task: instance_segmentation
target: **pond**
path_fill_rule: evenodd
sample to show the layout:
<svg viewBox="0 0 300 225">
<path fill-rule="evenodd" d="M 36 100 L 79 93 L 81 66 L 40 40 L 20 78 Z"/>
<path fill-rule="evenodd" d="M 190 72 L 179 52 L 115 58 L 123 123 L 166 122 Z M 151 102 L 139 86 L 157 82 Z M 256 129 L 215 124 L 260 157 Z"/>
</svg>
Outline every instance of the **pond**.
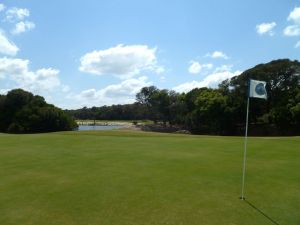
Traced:
<svg viewBox="0 0 300 225">
<path fill-rule="evenodd" d="M 125 126 L 117 125 L 108 125 L 104 126 L 98 125 L 79 125 L 78 127 L 78 131 L 96 130 L 110 130 L 123 128 Z"/>
</svg>

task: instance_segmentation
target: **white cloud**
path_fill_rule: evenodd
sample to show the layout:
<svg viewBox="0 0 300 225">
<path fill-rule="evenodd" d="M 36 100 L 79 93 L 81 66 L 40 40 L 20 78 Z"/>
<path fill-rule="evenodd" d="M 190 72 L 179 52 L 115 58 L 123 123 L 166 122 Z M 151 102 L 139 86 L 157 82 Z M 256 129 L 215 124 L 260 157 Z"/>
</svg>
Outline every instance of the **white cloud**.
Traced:
<svg viewBox="0 0 300 225">
<path fill-rule="evenodd" d="M 257 25 L 256 28 L 257 33 L 261 35 L 266 34 L 270 35 L 271 36 L 275 35 L 274 34 L 273 28 L 274 29 L 276 25 L 276 23 L 274 22 L 270 22 L 272 23 L 262 23 Z"/>
<path fill-rule="evenodd" d="M 300 34 L 300 25 L 289 25 L 291 26 L 287 26 L 284 30 L 283 33 L 285 34 L 283 35 L 290 36 L 299 36 Z"/>
<path fill-rule="evenodd" d="M 286 27 L 285 28 L 283 31 L 283 34 L 286 36 L 300 36 L 300 7 L 295 7 L 290 13 L 287 19 L 289 21 L 293 23 L 293 24 Z"/>
<path fill-rule="evenodd" d="M 215 51 L 212 53 L 207 53 L 206 56 L 209 57 L 214 58 L 218 58 L 229 59 L 229 58 L 226 54 L 221 51 Z"/>
<path fill-rule="evenodd" d="M 21 21 L 17 23 L 16 22 L 14 29 L 10 32 L 13 34 L 18 34 L 31 30 L 35 28 L 35 24 L 33 22 L 27 21 Z"/>
<path fill-rule="evenodd" d="M 218 67 L 215 69 L 215 73 L 219 72 L 230 71 L 232 70 L 233 65 L 229 64 L 226 64 L 222 65 Z"/>
<path fill-rule="evenodd" d="M 137 78 L 133 78 L 125 80 L 118 84 L 110 85 L 102 89 L 98 90 L 94 89 L 94 88 L 82 91 L 81 93 L 76 95 L 72 94 L 69 95 L 68 98 L 77 100 L 81 106 L 98 106 L 105 105 L 120 104 L 133 103 L 135 100 L 135 96 L 143 87 L 151 85 L 151 83 L 147 81 L 148 77 L 144 76 Z"/>
<path fill-rule="evenodd" d="M 28 65 L 29 61 L 28 60 L 16 59 L 9 58 L 3 57 L 5 58 L 0 58 L 0 76 L 3 78 L 5 78 L 9 76 L 13 76 L 23 74 L 27 72 L 28 70 Z"/>
<path fill-rule="evenodd" d="M 200 63 L 198 62 L 192 61 L 190 66 L 189 67 L 188 71 L 190 72 L 188 73 L 197 74 L 201 71 L 202 67 Z"/>
<path fill-rule="evenodd" d="M 164 73 L 165 72 L 165 68 L 161 66 L 156 66 L 155 70 L 154 68 L 155 73 L 160 74 Z"/>
<path fill-rule="evenodd" d="M 62 85 L 62 92 L 66 93 L 70 91 L 72 89 L 67 85 Z"/>
<path fill-rule="evenodd" d="M 94 51 L 86 54 L 80 59 L 81 63 L 79 69 L 80 71 L 98 75 L 102 75 L 107 74 L 116 76 L 123 79 L 129 78 L 139 74 L 142 71 L 148 70 L 153 71 L 159 73 L 163 72 L 163 68 L 159 67 L 157 64 L 156 52 L 156 48 L 150 48 L 146 45 L 117 45 L 117 46 L 104 50 Z"/>
<path fill-rule="evenodd" d="M 164 83 L 165 81 L 166 83 L 166 77 L 165 76 L 161 76 L 160 78 L 160 82 Z"/>
<path fill-rule="evenodd" d="M 93 99 L 96 98 L 97 94 L 97 91 L 94 89 L 90 89 L 82 91 L 78 97 L 86 99 L 93 98 Z"/>
<path fill-rule="evenodd" d="M 291 11 L 288 17 L 288 21 L 291 21 L 295 23 L 300 24 L 300 7 L 296 7 L 292 10 L 294 11 Z"/>
<path fill-rule="evenodd" d="M 300 48 L 300 41 L 299 41 L 295 44 L 295 48 Z"/>
<path fill-rule="evenodd" d="M 0 94 L 2 95 L 6 95 L 11 89 L 0 89 Z"/>
<path fill-rule="evenodd" d="M 191 60 L 190 65 L 188 69 L 189 73 L 193 74 L 197 74 L 201 72 L 204 69 L 208 69 L 208 70 L 213 68 L 213 64 L 200 64 L 200 63 L 196 61 L 192 61 Z"/>
<path fill-rule="evenodd" d="M 0 77 L 5 81 L 10 84 L 11 88 L 20 88 L 37 93 L 44 93 L 48 91 L 51 91 L 57 88 L 62 87 L 58 76 L 60 71 L 52 68 L 43 68 L 36 71 L 29 71 L 29 60 L 25 60 L 16 58 L 9 58 L 3 57 L 5 58 L 0 58 Z"/>
<path fill-rule="evenodd" d="M 201 81 L 193 81 L 184 83 L 173 88 L 173 90 L 177 91 L 178 92 L 187 92 L 195 88 L 207 87 L 214 88 L 225 79 L 231 78 L 238 75 L 242 73 L 241 71 L 229 72 L 231 71 L 222 71 L 224 72 L 219 72 L 211 74 L 206 77 Z"/>
<path fill-rule="evenodd" d="M 15 7 L 8 9 L 6 12 L 6 20 L 11 22 L 20 21 L 30 16 L 30 12 L 29 10 L 25 8 L 20 8 Z"/>
<path fill-rule="evenodd" d="M 16 55 L 19 50 L 19 49 L 13 42 L 9 41 L 2 31 L 0 29 L 0 54 L 8 55 L 12 56 Z"/>
<path fill-rule="evenodd" d="M 41 69 L 40 69 L 35 72 L 33 72 L 32 79 L 33 80 L 28 83 L 28 87 L 31 87 L 32 90 L 52 90 L 60 86 L 60 81 L 58 77 L 58 76 L 60 72 L 59 70 L 51 68 L 43 68 Z"/>
<path fill-rule="evenodd" d="M 4 10 L 6 8 L 5 5 L 0 3 L 0 12 Z"/>
</svg>

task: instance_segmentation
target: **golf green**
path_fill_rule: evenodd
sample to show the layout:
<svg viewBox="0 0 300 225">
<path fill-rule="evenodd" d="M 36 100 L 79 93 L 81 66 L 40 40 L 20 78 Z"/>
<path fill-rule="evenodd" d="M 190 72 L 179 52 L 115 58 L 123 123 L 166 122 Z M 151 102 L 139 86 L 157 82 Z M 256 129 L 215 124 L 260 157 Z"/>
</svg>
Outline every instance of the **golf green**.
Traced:
<svg viewBox="0 0 300 225">
<path fill-rule="evenodd" d="M 245 191 L 246 201 L 240 200 L 243 153 L 243 137 L 196 136 L 190 135 L 165 134 L 115 130 L 111 131 L 64 132 L 45 134 L 18 135 L 0 134 L 0 224 L 7 225 L 109 225 L 263 225 L 273 224 L 296 225 L 300 223 L 300 137 L 249 138 Z"/>
</svg>

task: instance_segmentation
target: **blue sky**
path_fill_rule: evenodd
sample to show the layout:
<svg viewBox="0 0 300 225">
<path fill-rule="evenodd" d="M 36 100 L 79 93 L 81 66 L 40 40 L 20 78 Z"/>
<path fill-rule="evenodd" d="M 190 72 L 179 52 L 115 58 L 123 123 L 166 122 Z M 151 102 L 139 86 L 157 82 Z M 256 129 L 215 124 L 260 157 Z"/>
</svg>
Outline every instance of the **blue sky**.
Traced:
<svg viewBox="0 0 300 225">
<path fill-rule="evenodd" d="M 144 86 L 150 85 L 185 92 L 197 87 L 216 87 L 220 81 L 239 74 L 243 71 L 258 64 L 281 58 L 300 59 L 300 1 L 293 0 L 263 1 L 254 0 L 240 1 L 235 0 L 219 1 L 215 0 L 203 1 L 158 1 L 112 0 L 108 1 L 90 0 L 83 1 L 59 0 L 46 1 L 28 0 L 0 0 L 0 93 L 4 93 L 14 88 L 22 88 L 43 96 L 50 102 L 64 108 L 78 108 L 84 106 L 99 106 L 134 102 L 135 94 Z"/>
</svg>

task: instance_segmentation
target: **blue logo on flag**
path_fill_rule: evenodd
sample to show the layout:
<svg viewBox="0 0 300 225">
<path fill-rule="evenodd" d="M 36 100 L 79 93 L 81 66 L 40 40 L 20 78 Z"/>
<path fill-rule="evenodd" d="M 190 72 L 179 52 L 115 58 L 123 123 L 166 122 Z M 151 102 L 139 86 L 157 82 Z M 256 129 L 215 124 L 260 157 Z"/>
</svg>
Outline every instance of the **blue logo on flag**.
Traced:
<svg viewBox="0 0 300 225">
<path fill-rule="evenodd" d="M 258 95 L 265 95 L 265 89 L 264 84 L 260 83 L 257 85 L 256 84 L 255 91 Z"/>
</svg>

